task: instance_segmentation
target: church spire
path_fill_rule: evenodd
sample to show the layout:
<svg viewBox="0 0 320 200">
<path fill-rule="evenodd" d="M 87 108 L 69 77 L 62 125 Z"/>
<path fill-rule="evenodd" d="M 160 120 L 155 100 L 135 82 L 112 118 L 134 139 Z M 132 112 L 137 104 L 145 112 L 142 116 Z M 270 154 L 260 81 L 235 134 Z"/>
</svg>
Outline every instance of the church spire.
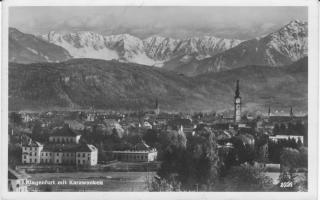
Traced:
<svg viewBox="0 0 320 200">
<path fill-rule="evenodd" d="M 271 113 L 270 105 L 269 104 L 268 113 L 268 117 L 270 117 Z"/>
<path fill-rule="evenodd" d="M 160 111 L 158 100 L 158 98 L 156 98 L 155 103 L 155 114 L 158 115 L 159 115 Z"/>
<path fill-rule="evenodd" d="M 234 100 L 234 120 L 235 124 L 236 124 L 240 123 L 241 119 L 241 99 L 240 95 L 239 80 L 237 80 L 235 95 Z"/>
<path fill-rule="evenodd" d="M 155 109 L 159 108 L 158 107 L 158 98 L 156 98 L 155 103 Z"/>
<path fill-rule="evenodd" d="M 238 79 L 236 85 L 235 98 L 240 97 L 240 90 L 239 85 L 239 81 Z"/>
<path fill-rule="evenodd" d="M 293 117 L 294 116 L 293 111 L 292 105 L 290 108 L 290 117 Z"/>
</svg>

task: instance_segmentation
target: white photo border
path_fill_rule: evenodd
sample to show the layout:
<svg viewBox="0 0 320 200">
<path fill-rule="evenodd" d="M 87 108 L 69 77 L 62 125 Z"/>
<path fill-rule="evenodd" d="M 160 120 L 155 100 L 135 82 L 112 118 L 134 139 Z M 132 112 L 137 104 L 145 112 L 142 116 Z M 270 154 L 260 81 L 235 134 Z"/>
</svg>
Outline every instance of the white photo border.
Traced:
<svg viewBox="0 0 320 200">
<path fill-rule="evenodd" d="M 248 200 L 265 199 L 281 200 L 286 199 L 294 200 L 309 199 L 317 199 L 318 183 L 318 170 L 319 118 L 319 33 L 319 13 L 317 0 L 218 0 L 213 1 L 207 0 L 127 0 L 111 0 L 107 1 L 101 0 L 4 0 L 2 7 L 2 36 L 1 40 L 2 44 L 1 75 L 1 156 L 1 198 L 6 199 L 22 199 L 26 200 L 49 199 L 55 200 L 60 199 L 123 199 L 127 198 L 132 199 L 179 199 L 183 200 L 192 199 L 244 199 Z M 14 6 L 304 6 L 308 7 L 308 108 L 308 192 L 207 192 L 157 192 L 73 192 L 41 192 L 29 193 L 8 192 L 7 186 L 8 160 L 8 75 L 8 24 L 9 8 Z"/>
</svg>

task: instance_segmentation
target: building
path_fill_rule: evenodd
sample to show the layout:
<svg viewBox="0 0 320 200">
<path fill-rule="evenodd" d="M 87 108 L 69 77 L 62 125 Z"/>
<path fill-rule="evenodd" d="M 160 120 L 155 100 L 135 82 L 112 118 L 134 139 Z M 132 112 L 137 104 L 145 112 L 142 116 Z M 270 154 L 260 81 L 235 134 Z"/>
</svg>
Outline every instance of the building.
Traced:
<svg viewBox="0 0 320 200">
<path fill-rule="evenodd" d="M 240 123 L 241 119 L 241 99 L 240 95 L 239 80 L 237 80 L 235 95 L 234 100 L 234 123 L 236 124 Z"/>
<path fill-rule="evenodd" d="M 156 98 L 155 105 L 155 110 L 154 111 L 156 115 L 159 115 L 160 114 L 160 110 L 158 100 L 158 98 Z"/>
<path fill-rule="evenodd" d="M 69 128 L 72 128 L 70 129 L 80 131 L 84 130 L 85 127 L 84 124 L 81 123 L 76 120 L 65 120 L 65 122 L 64 120 L 65 124 L 69 126 Z"/>
<path fill-rule="evenodd" d="M 22 163 L 25 164 L 39 164 L 40 162 L 40 153 L 41 153 L 43 149 L 43 145 L 41 143 L 31 140 L 33 139 L 28 138 L 27 142 L 22 146 Z"/>
<path fill-rule="evenodd" d="M 70 128 L 69 127 L 65 127 L 61 129 L 59 129 L 52 135 L 49 136 L 49 142 L 52 143 L 73 143 L 78 144 L 80 139 L 81 135 L 75 132 Z"/>
<path fill-rule="evenodd" d="M 14 170 L 10 168 L 8 170 L 8 191 L 11 192 L 28 192 L 26 180 L 27 180 L 28 176 L 24 174 L 21 174 Z"/>
<path fill-rule="evenodd" d="M 76 165 L 83 165 L 92 166 L 97 164 L 98 160 L 98 151 L 96 147 L 92 145 L 88 144 L 84 145 L 83 145 L 76 149 L 75 155 L 76 157 Z"/>
<path fill-rule="evenodd" d="M 73 145 L 46 145 L 41 152 L 29 159 L 24 157 L 26 155 L 22 155 L 22 162 L 25 164 L 43 164 L 66 165 L 89 166 L 97 165 L 98 158 L 98 152 L 97 148 L 93 145 L 87 144 L 77 144 Z"/>
<path fill-rule="evenodd" d="M 27 143 L 22 146 L 22 164 L 45 164 L 66 165 L 89 166 L 96 165 L 98 160 L 98 151 L 96 147 L 90 144 L 79 144 L 80 135 L 71 132 L 69 128 L 67 128 L 61 132 L 57 132 L 58 134 L 49 137 L 49 143 L 45 145 L 30 139 Z"/>
<path fill-rule="evenodd" d="M 303 145 L 304 141 L 304 136 L 294 135 L 276 135 L 274 136 L 269 136 L 269 140 L 270 138 L 271 140 L 276 142 L 280 140 L 285 140 L 294 139 L 297 143 L 300 140 Z"/>
<path fill-rule="evenodd" d="M 113 157 L 118 160 L 128 162 L 146 162 L 155 161 L 157 158 L 157 150 L 154 148 L 150 148 L 150 146 L 149 146 L 142 141 L 142 142 L 135 146 L 133 149 L 120 151 L 112 151 Z"/>
</svg>

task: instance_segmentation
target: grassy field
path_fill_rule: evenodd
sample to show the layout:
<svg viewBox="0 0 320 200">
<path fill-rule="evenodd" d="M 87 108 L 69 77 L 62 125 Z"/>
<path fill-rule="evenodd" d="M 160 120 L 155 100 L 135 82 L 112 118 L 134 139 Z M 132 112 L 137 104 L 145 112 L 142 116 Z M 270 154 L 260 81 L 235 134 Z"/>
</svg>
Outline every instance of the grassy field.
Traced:
<svg viewBox="0 0 320 200">
<path fill-rule="evenodd" d="M 148 191 L 146 181 L 148 176 L 148 172 L 72 172 L 70 173 L 44 173 L 28 174 L 32 177 L 28 180 L 38 181 L 45 180 L 51 181 L 53 180 L 57 181 L 66 180 L 67 184 L 63 185 L 53 184 L 55 185 L 45 186 L 47 185 L 37 186 L 33 185 L 29 186 L 29 190 L 50 191 L 111 191 Z M 99 181 L 103 181 L 103 185 L 71 185 L 67 183 L 71 180 L 74 181 L 92 180 Z M 149 176 L 150 178 L 155 175 L 155 172 L 149 172 Z"/>
</svg>

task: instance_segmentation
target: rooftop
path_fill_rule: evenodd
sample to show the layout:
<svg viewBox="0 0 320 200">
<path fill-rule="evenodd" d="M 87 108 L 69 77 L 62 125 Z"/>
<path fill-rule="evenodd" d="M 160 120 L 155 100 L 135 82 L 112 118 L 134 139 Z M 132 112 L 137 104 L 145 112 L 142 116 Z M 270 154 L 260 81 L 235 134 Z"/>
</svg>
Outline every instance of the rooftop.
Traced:
<svg viewBox="0 0 320 200">
<path fill-rule="evenodd" d="M 33 147 L 37 147 L 44 146 L 39 142 L 35 141 L 30 138 L 26 139 L 28 140 L 23 141 L 23 146 Z"/>
<path fill-rule="evenodd" d="M 81 134 L 75 132 L 75 131 L 68 127 L 64 127 L 60 129 L 58 129 L 50 136 L 64 136 L 75 137 Z"/>
<path fill-rule="evenodd" d="M 96 151 L 97 149 L 94 145 L 88 144 L 70 144 L 66 145 L 60 144 L 50 144 L 52 145 L 48 145 L 44 146 L 43 152 L 44 151 L 49 152 L 89 152 Z"/>
</svg>

